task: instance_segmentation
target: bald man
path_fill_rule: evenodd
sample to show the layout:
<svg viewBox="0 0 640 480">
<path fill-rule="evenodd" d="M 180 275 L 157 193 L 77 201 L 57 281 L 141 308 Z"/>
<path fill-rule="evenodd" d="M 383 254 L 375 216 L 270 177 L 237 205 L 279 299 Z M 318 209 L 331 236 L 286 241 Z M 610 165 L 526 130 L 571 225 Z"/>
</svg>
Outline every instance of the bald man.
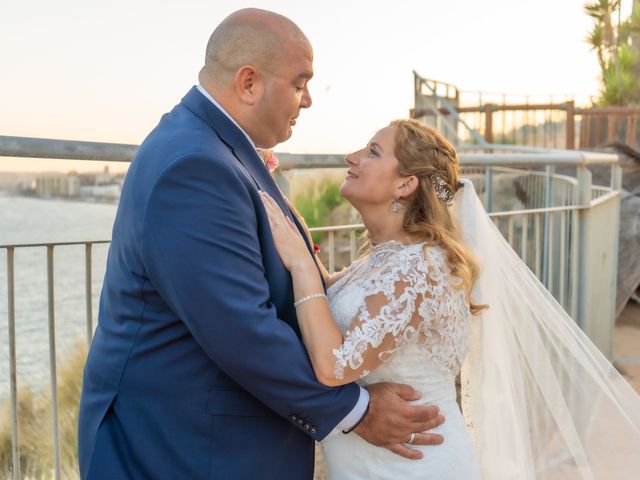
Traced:
<svg viewBox="0 0 640 480">
<path fill-rule="evenodd" d="M 354 384 L 333 389 L 317 383 L 301 338 L 294 307 L 291 278 L 276 252 L 258 191 L 266 190 L 287 213 L 285 202 L 256 151 L 256 147 L 270 148 L 290 137 L 300 111 L 312 105 L 307 85 L 313 74 L 311 45 L 299 28 L 284 16 L 251 8 L 230 14 L 212 33 L 198 82 L 143 141 L 128 171 L 116 217 L 100 303 L 99 322 L 85 368 L 79 426 L 79 460 L 83 479 L 312 479 L 315 442 L 330 433 L 362 435 L 366 440 L 413 459 L 421 455 L 401 445 L 413 432 L 427 430 L 442 422 L 436 410 L 407 404 L 417 396 L 409 386 L 378 384 L 366 391 Z M 418 443 L 441 442 L 438 436 L 419 435 Z"/>
</svg>

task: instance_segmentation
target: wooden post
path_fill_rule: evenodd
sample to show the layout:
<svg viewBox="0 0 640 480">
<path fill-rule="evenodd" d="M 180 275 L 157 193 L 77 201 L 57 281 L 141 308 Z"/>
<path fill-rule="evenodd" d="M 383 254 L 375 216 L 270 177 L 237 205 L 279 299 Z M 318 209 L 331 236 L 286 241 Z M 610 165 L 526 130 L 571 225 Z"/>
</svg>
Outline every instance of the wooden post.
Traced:
<svg viewBox="0 0 640 480">
<path fill-rule="evenodd" d="M 627 125 L 626 144 L 634 149 L 638 149 L 640 145 L 636 136 L 636 117 L 632 112 L 627 118 Z"/>
<path fill-rule="evenodd" d="M 493 105 L 491 104 L 487 104 L 484 106 L 485 116 L 485 126 L 484 137 L 487 143 L 491 144 L 493 141 L 492 123 Z"/>
<path fill-rule="evenodd" d="M 571 150 L 575 149 L 575 104 L 573 100 L 566 103 L 566 143 L 565 147 L 567 150 Z"/>
<path fill-rule="evenodd" d="M 606 141 L 607 143 L 616 141 L 616 125 L 618 117 L 614 114 L 610 114 L 606 116 L 607 120 L 607 128 Z"/>
</svg>

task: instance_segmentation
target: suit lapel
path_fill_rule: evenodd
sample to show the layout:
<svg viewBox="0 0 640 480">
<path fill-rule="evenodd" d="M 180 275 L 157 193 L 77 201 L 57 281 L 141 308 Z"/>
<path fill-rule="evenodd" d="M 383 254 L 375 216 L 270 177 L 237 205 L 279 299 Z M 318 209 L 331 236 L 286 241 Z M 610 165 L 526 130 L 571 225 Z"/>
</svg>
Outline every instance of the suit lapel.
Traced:
<svg viewBox="0 0 640 480">
<path fill-rule="evenodd" d="M 258 188 L 267 192 L 277 202 L 284 212 L 290 213 L 278 188 L 255 149 L 241 130 L 217 107 L 200 93 L 197 88 L 193 87 L 182 100 L 183 105 L 207 123 L 217 134 L 220 139 L 229 147 L 239 163 L 243 166 Z"/>
<path fill-rule="evenodd" d="M 313 255 L 313 247 L 309 242 L 297 217 L 288 207 L 279 189 L 264 164 L 262 160 L 243 132 L 218 108 L 194 86 L 185 96 L 182 100 L 182 104 L 196 115 L 202 119 L 216 132 L 218 136 L 231 150 L 236 158 L 256 184 L 257 188 L 267 192 L 278 204 L 284 213 L 294 221 L 315 261 L 315 255 Z M 325 288 L 323 276 L 320 275 Z"/>
</svg>

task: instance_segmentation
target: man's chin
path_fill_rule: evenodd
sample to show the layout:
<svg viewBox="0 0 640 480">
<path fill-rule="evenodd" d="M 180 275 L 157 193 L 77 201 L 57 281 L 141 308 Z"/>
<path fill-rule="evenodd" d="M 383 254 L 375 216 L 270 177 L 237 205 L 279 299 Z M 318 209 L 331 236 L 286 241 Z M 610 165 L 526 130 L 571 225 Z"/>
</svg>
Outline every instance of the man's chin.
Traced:
<svg viewBox="0 0 640 480">
<path fill-rule="evenodd" d="M 281 143 L 291 138 L 293 132 L 292 127 L 288 127 L 286 131 L 283 136 L 284 136 L 284 140 L 283 138 L 279 143 Z"/>
</svg>

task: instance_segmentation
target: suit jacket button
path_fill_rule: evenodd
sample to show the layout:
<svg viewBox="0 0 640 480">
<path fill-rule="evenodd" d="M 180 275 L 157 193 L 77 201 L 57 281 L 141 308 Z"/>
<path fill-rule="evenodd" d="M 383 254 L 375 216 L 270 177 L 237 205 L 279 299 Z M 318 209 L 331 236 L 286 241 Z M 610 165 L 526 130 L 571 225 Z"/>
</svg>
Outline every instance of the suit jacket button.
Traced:
<svg viewBox="0 0 640 480">
<path fill-rule="evenodd" d="M 298 418 L 297 421 L 298 424 L 301 425 L 304 423 L 304 419 L 302 418 Z"/>
<path fill-rule="evenodd" d="M 298 420 L 298 416 L 294 414 L 291 414 L 289 417 L 289 418 L 291 421 L 296 422 Z"/>
<path fill-rule="evenodd" d="M 304 427 L 306 430 L 310 430 L 311 429 L 311 425 L 310 423 L 306 423 L 305 422 Z"/>
<path fill-rule="evenodd" d="M 315 434 L 317 430 L 316 431 L 316 427 L 311 427 L 311 429 L 309 430 L 311 434 Z"/>
</svg>

